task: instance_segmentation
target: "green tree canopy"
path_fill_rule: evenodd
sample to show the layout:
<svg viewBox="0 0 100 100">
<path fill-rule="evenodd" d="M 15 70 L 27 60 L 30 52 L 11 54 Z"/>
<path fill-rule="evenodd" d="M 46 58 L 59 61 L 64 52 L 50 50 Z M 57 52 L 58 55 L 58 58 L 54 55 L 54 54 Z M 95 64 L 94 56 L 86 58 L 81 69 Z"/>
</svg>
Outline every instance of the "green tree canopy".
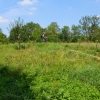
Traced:
<svg viewBox="0 0 100 100">
<path fill-rule="evenodd" d="M 14 22 L 11 22 L 9 26 L 11 28 L 9 30 L 10 34 L 9 38 L 10 42 L 17 42 L 18 41 L 18 37 L 20 33 L 20 38 L 22 42 L 26 42 L 30 40 L 39 41 L 40 39 L 41 33 L 42 35 L 42 30 L 41 26 L 37 23 L 29 22 L 25 24 L 24 25 L 23 19 L 22 21 L 19 17 L 18 20 L 14 20 Z"/>
<path fill-rule="evenodd" d="M 82 17 L 79 21 L 80 27 L 81 25 L 81 30 L 85 36 L 86 36 L 88 41 L 95 41 L 98 37 L 98 30 L 100 26 L 100 17 L 98 17 L 95 15 L 93 16 L 88 16 Z"/>
<path fill-rule="evenodd" d="M 69 42 L 70 40 L 71 33 L 70 35 L 70 30 L 69 26 L 64 26 L 62 29 L 62 33 L 63 41 L 65 41 Z"/>
<path fill-rule="evenodd" d="M 25 30 L 23 30 L 23 20 L 20 19 L 19 17 L 18 20 L 14 20 L 14 22 L 12 22 L 9 24 L 9 29 L 8 30 L 9 30 L 10 35 L 9 35 L 9 40 L 10 40 L 10 42 L 17 42 L 18 41 L 18 36 L 20 34 L 21 37 L 23 32 L 24 34 Z M 21 38 L 22 39 L 22 37 Z M 24 31 L 24 32 L 23 31 Z M 23 41 L 23 40 L 22 40 Z"/>
<path fill-rule="evenodd" d="M 58 34 L 60 33 L 60 29 L 58 24 L 56 23 L 58 22 L 51 22 L 51 23 L 46 29 L 46 33 L 48 36 L 48 41 L 55 41 L 55 43 L 58 39 Z"/>
<path fill-rule="evenodd" d="M 80 26 L 72 25 L 71 32 L 72 43 L 73 42 L 77 42 L 81 36 L 81 31 Z"/>
<path fill-rule="evenodd" d="M 3 33 L 1 27 L 0 29 L 0 43 L 7 43 L 8 42 L 7 39 L 6 35 Z"/>
<path fill-rule="evenodd" d="M 58 26 L 57 22 L 51 22 L 51 23 L 47 28 L 48 35 L 49 34 L 58 34 L 60 30 L 59 26 Z"/>
</svg>

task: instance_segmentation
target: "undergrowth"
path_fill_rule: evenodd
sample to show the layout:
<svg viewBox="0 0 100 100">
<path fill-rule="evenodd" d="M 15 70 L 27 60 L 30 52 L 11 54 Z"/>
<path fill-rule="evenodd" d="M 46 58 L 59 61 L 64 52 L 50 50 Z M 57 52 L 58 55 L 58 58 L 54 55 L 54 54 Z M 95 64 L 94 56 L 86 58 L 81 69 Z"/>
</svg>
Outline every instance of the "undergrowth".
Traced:
<svg viewBox="0 0 100 100">
<path fill-rule="evenodd" d="M 81 54 L 81 52 L 84 53 L 94 55 L 94 53 L 96 52 L 97 53 L 93 47 L 89 46 L 86 50 L 85 44 L 81 44 L 59 43 L 37 43 L 31 44 L 33 43 L 24 44 L 26 48 L 25 49 L 21 48 L 22 49 L 18 50 L 15 48 L 17 44 L 1 45 L 0 46 L 1 51 L 0 54 L 1 59 L 0 60 L 0 100 L 100 100 L 100 60 L 96 58 L 86 56 L 86 55 Z M 78 53 L 71 50 L 80 51 L 80 53 Z M 99 54 L 95 56 L 98 56 L 99 58 Z M 87 50 L 90 51 L 90 52 L 87 52 Z M 95 52 L 91 52 L 94 50 Z"/>
</svg>

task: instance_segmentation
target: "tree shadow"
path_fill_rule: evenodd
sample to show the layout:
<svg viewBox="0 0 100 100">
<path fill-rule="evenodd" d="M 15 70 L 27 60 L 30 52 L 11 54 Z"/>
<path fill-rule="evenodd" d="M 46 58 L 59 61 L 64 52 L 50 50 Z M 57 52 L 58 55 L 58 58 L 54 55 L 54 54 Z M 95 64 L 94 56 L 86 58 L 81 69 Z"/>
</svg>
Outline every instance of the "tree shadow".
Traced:
<svg viewBox="0 0 100 100">
<path fill-rule="evenodd" d="M 32 100 L 35 98 L 32 98 L 32 92 L 31 92 L 29 84 L 31 83 L 31 79 L 29 79 L 28 80 L 27 75 L 21 73 L 21 70 L 17 69 L 18 70 L 14 69 L 10 69 L 8 66 L 0 65 L 0 100 Z"/>
</svg>

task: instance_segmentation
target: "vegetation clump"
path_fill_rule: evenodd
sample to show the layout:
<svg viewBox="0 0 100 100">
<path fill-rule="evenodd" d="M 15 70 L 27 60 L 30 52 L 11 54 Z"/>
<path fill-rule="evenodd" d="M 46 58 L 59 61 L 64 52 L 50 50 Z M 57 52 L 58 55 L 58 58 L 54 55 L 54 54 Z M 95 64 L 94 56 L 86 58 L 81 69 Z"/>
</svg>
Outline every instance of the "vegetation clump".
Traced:
<svg viewBox="0 0 100 100">
<path fill-rule="evenodd" d="M 99 100 L 100 98 L 100 72 L 99 51 L 97 56 L 96 54 L 95 56 L 95 52 L 90 52 L 94 49 L 91 50 L 91 46 L 95 49 L 95 45 L 90 43 L 87 49 L 85 48 L 87 44 L 88 43 L 80 43 L 80 45 L 77 43 L 66 43 L 68 44 L 62 43 L 33 43 L 35 44 L 29 43 L 25 43 L 24 45 L 29 47 L 27 49 L 23 49 L 17 50 L 13 47 L 17 45 L 15 44 L 10 44 L 0 45 L 1 52 L 0 53 L 1 58 L 0 61 L 0 100 L 52 100 L 86 100 L 84 99 L 91 100 Z M 78 46 L 78 48 L 75 47 Z"/>
</svg>

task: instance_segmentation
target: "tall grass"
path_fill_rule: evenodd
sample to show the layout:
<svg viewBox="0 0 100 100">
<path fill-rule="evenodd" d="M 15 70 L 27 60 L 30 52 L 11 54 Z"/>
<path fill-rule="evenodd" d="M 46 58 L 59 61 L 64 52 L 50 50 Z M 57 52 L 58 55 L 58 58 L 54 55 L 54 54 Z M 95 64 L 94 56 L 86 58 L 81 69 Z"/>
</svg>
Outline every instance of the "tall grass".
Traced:
<svg viewBox="0 0 100 100">
<path fill-rule="evenodd" d="M 100 76 L 100 60 L 91 56 L 83 55 L 83 53 L 89 54 L 90 55 L 94 55 L 94 53 L 95 52 L 91 53 L 93 49 L 96 53 L 95 49 L 95 45 L 90 43 L 87 49 L 86 45 L 88 44 L 79 44 L 59 43 L 36 43 L 32 44 L 24 44 L 26 48 L 24 49 L 17 50 L 16 48 L 16 44 L 6 45 L 0 45 L 1 52 L 0 53 L 0 58 L 1 56 L 0 63 L 0 76 L 2 80 L 0 83 L 2 85 L 0 90 L 1 100 L 53 100 L 99 100 L 100 98 L 100 80 L 99 82 Z M 87 52 L 88 49 L 91 52 Z M 98 56 L 99 58 L 99 55 L 95 55 Z"/>
</svg>

